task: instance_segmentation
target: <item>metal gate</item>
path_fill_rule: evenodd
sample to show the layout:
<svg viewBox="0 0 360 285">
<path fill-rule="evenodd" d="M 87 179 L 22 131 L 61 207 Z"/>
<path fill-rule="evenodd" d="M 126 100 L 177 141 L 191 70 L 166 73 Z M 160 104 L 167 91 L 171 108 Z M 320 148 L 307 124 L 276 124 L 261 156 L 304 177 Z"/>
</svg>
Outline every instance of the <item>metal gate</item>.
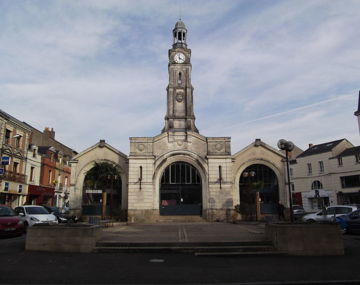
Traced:
<svg viewBox="0 0 360 285">
<path fill-rule="evenodd" d="M 161 180 L 160 193 L 160 215 L 201 215 L 202 211 L 202 188 L 200 176 L 196 168 L 187 163 L 181 162 L 176 162 L 167 167 L 164 172 Z"/>
</svg>

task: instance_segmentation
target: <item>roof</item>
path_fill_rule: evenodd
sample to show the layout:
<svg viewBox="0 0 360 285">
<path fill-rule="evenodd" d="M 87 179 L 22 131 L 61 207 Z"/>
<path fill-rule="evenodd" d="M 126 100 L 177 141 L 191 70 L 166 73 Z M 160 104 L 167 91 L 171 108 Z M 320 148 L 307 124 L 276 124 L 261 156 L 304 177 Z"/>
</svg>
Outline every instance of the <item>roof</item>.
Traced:
<svg viewBox="0 0 360 285">
<path fill-rule="evenodd" d="M 186 29 L 186 27 L 183 21 L 179 20 L 180 21 L 177 21 L 175 25 L 175 29 Z"/>
<path fill-rule="evenodd" d="M 340 156 L 338 157 L 350 156 L 358 154 L 360 154 L 360 146 L 356 146 L 356 147 L 349 148 L 345 150 L 337 156 Z"/>
<path fill-rule="evenodd" d="M 333 142 L 328 142 L 321 144 L 311 146 L 310 148 L 306 150 L 298 156 L 296 157 L 299 158 L 314 155 L 322 153 L 330 152 L 335 147 L 340 143 L 346 139 L 339 139 L 341 140 L 331 141 Z"/>
</svg>

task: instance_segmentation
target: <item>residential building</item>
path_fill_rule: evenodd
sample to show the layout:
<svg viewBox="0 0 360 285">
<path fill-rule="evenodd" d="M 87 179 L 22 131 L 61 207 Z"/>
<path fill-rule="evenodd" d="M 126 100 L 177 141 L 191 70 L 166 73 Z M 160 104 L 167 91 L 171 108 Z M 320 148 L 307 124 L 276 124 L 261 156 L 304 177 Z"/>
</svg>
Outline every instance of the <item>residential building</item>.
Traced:
<svg viewBox="0 0 360 285">
<path fill-rule="evenodd" d="M 0 148 L 1 146 L 0 156 L 3 160 L 1 167 L 5 173 L 0 176 L 0 204 L 5 204 L 14 207 L 21 205 L 25 202 L 27 191 L 26 167 L 27 159 L 27 153 L 31 131 L 29 127 L 12 116 L 0 110 L 0 140 Z"/>
<path fill-rule="evenodd" d="M 356 110 L 354 113 L 354 114 L 358 119 L 359 133 L 360 131 L 360 91 L 359 91 L 358 106 L 357 112 Z"/>
<path fill-rule="evenodd" d="M 40 131 L 31 126 L 32 132 L 30 140 L 33 146 L 37 146 L 37 152 L 41 161 L 41 167 L 40 171 L 39 184 L 29 186 L 29 192 L 28 203 L 35 204 L 42 204 L 55 205 L 62 208 L 68 200 L 71 174 L 71 169 L 69 165 L 69 161 L 76 153 L 75 151 L 59 142 L 55 138 L 55 132 L 53 128 L 45 128 L 43 132 Z"/>
<path fill-rule="evenodd" d="M 315 211 L 325 206 L 348 202 L 350 202 L 350 198 L 344 194 L 344 200 L 337 199 L 341 193 L 352 193 L 357 186 L 351 187 L 347 183 L 347 187 L 342 187 L 341 179 L 348 181 L 346 178 L 341 177 L 356 175 L 360 174 L 360 165 L 355 162 L 355 153 L 358 149 L 353 146 L 350 142 L 345 139 L 338 140 L 315 145 L 310 144 L 308 149 L 303 152 L 290 162 L 291 170 L 291 180 L 293 184 L 293 196 L 297 198 L 297 203 L 301 203 L 306 211 Z"/>
</svg>

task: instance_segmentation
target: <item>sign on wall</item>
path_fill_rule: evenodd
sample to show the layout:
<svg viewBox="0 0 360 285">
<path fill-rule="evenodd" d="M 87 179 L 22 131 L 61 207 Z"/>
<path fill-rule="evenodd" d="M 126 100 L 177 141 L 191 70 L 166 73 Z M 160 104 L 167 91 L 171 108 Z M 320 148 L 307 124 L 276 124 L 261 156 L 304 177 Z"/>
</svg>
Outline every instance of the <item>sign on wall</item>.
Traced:
<svg viewBox="0 0 360 285">
<path fill-rule="evenodd" d="M 10 157 L 3 156 L 1 159 L 1 164 L 4 165 L 9 165 L 10 159 Z"/>
<path fill-rule="evenodd" d="M 103 191 L 101 190 L 93 190 L 87 189 L 89 190 L 85 190 L 85 193 L 92 194 L 102 194 Z"/>
</svg>

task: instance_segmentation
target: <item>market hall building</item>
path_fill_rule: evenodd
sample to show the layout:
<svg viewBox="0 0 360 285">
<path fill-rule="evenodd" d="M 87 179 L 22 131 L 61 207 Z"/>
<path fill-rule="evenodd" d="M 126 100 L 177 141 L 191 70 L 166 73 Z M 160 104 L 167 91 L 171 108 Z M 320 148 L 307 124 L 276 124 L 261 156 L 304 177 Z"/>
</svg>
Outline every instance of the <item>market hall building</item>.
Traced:
<svg viewBox="0 0 360 285">
<path fill-rule="evenodd" d="M 288 200 L 284 169 L 284 154 L 258 139 L 245 148 L 235 154 L 231 154 L 231 137 L 207 137 L 199 133 L 195 123 L 193 88 L 191 81 L 191 52 L 187 43 L 187 30 L 185 24 L 179 19 L 172 32 L 173 44 L 168 53 L 169 62 L 168 66 L 169 78 L 166 97 L 167 107 L 164 126 L 160 134 L 154 137 L 130 137 L 130 155 L 120 152 L 102 140 L 74 157 L 71 162 L 71 185 L 70 204 L 72 209 L 83 215 L 102 215 L 101 206 L 107 204 L 109 216 L 120 216 L 130 222 L 159 222 L 165 220 L 197 220 L 201 219 L 209 221 L 258 220 L 268 219 L 277 214 L 277 205 L 279 201 L 286 205 Z M 117 168 L 118 174 L 110 177 L 107 189 L 98 189 L 86 182 L 91 169 L 105 161 Z"/>
</svg>

